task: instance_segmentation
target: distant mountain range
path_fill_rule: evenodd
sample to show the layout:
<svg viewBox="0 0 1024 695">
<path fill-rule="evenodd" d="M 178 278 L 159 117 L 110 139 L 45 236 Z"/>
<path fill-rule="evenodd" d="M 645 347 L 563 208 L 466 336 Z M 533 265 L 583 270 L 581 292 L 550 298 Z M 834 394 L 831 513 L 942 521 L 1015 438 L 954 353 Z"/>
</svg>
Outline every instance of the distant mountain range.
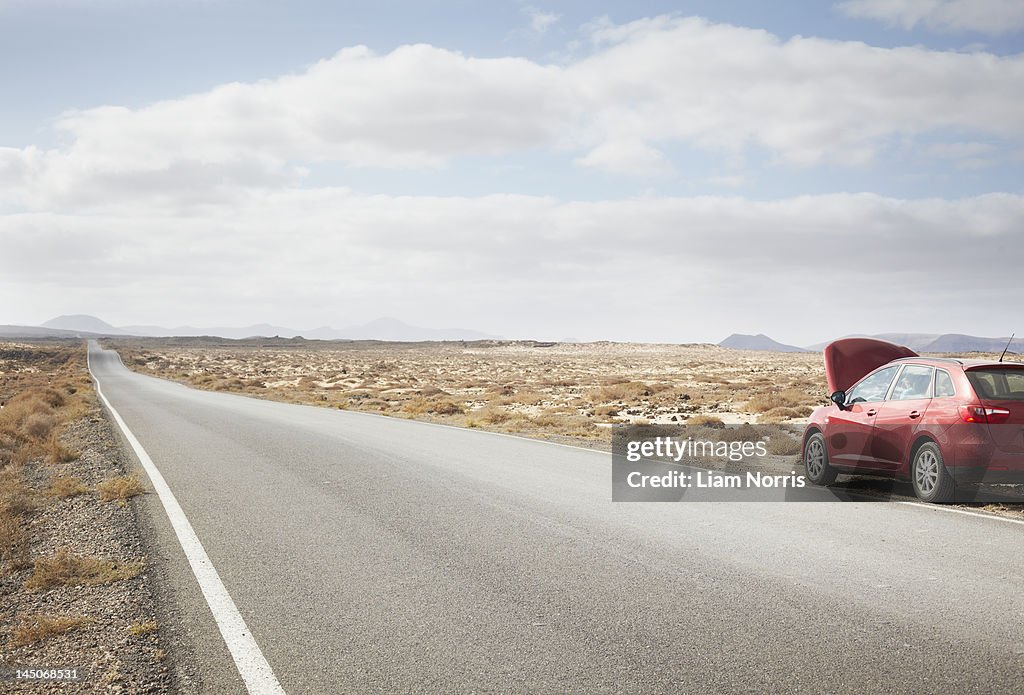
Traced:
<svg viewBox="0 0 1024 695">
<path fill-rule="evenodd" d="M 375 340 L 408 342 L 458 340 L 492 340 L 500 337 L 473 330 L 456 328 L 437 329 L 414 326 L 393 318 L 381 318 L 370 322 L 341 329 L 322 327 L 303 331 L 281 326 L 262 324 L 240 327 L 202 327 L 182 326 L 171 328 L 148 325 L 114 326 L 94 316 L 86 315 L 63 315 L 47 321 L 40 326 L 0 326 L 0 336 L 47 337 L 63 337 L 84 334 L 88 335 L 158 337 L 212 336 L 235 339 L 258 337 L 304 338 L 326 340 Z"/>
<path fill-rule="evenodd" d="M 717 345 L 732 349 L 762 351 L 783 352 L 804 352 L 808 349 L 780 343 L 763 334 L 752 335 L 738 334 L 732 334 Z"/>
<path fill-rule="evenodd" d="M 1000 353 L 1007 345 L 1010 337 L 992 338 L 955 334 L 884 333 L 872 335 L 855 334 L 843 337 L 870 337 L 905 346 L 919 353 L 958 353 L 975 352 Z M 831 341 L 824 342 L 802 348 L 781 344 L 762 334 L 754 336 L 734 334 L 719 343 L 720 346 L 737 349 L 785 352 L 820 351 Z M 1024 352 L 1024 338 L 1015 339 L 1009 348 L 1009 352 L 1016 353 Z"/>
<path fill-rule="evenodd" d="M 234 339 L 262 337 L 303 338 L 314 340 L 375 340 L 401 342 L 500 340 L 504 338 L 473 330 L 456 328 L 437 329 L 414 326 L 393 318 L 381 318 L 370 322 L 341 329 L 322 327 L 303 331 L 281 326 L 262 324 L 240 327 L 202 327 L 182 326 L 171 329 L 149 325 L 114 326 L 92 315 L 63 315 L 47 321 L 40 326 L 0 326 L 0 338 L 28 338 L 88 336 L 189 337 L 207 336 Z M 852 335 L 843 337 L 871 337 L 906 346 L 919 353 L 957 353 L 976 352 L 999 353 L 1006 347 L 1009 337 L 993 338 L 956 334 L 884 333 L 873 335 Z M 795 353 L 821 351 L 828 342 L 802 347 L 781 343 L 763 334 L 752 335 L 732 334 L 717 345 L 722 347 L 741 350 Z M 1024 338 L 1014 339 L 1009 349 L 1011 353 L 1024 353 Z"/>
</svg>

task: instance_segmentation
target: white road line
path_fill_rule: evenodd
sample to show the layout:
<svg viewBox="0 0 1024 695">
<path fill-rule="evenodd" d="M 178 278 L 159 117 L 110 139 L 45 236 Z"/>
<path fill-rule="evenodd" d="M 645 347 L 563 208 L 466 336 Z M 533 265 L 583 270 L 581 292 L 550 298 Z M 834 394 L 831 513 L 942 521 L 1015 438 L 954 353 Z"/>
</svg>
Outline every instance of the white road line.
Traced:
<svg viewBox="0 0 1024 695">
<path fill-rule="evenodd" d="M 544 445 L 561 447 L 594 454 L 600 454 L 606 457 L 610 457 L 612 452 L 515 435 L 507 433 L 476 429 L 471 429 L 455 425 L 418 420 L 405 419 L 401 421 L 427 426 L 444 428 L 513 439 L 520 441 L 533 442 Z M 935 511 L 956 513 L 1015 524 L 1024 525 L 1024 520 L 1013 519 L 996 514 L 985 512 L 977 512 L 943 506 L 902 500 L 894 500 L 895 503 L 919 507 Z M 339 410 L 338 412 L 348 416 L 350 415 L 397 420 L 382 414 L 347 410 Z M 278 402 L 266 399 L 251 397 L 256 400 L 272 403 Z M 322 410 L 320 407 L 311 405 L 293 404 Z M 245 397 L 249 397 L 242 394 L 224 394 Z M 868 499 L 875 499 L 868 495 L 859 495 Z M 172 381 L 164 379 L 172 383 L 180 383 Z M 116 353 L 120 361 L 120 354 Z M 180 384 L 186 388 L 191 387 Z M 133 374 L 139 374 L 131 370 Z"/>
<path fill-rule="evenodd" d="M 954 513 L 987 519 L 992 519 L 1013 524 L 1024 525 L 1024 520 L 1010 518 L 986 512 L 979 512 L 945 506 L 908 501 L 897 501 L 900 504 L 917 507 L 934 511 Z"/>
<path fill-rule="evenodd" d="M 528 441 L 550 446 L 557 446 L 610 457 L 612 452 L 520 436 L 511 434 L 486 430 L 470 429 L 456 425 L 408 419 L 402 421 L 428 426 L 439 427 L 515 439 L 521 441 Z M 1024 520 L 1014 519 L 988 512 L 978 512 L 945 506 L 902 500 L 890 500 L 895 503 L 942 512 L 949 512 L 1020 525 L 1024 525 Z M 357 411 L 339 410 L 346 415 L 357 415 L 375 418 L 395 419 L 380 414 Z M 864 498 L 866 502 L 876 502 L 877 498 L 867 494 L 848 492 L 848 494 Z"/>
<path fill-rule="evenodd" d="M 94 382 L 97 393 L 128 441 L 149 477 L 153 486 L 161 501 L 215 620 L 249 693 L 253 695 L 281 695 L 285 693 L 238 610 L 180 505 L 153 461 L 103 393 L 98 380 L 91 368 L 91 360 L 87 350 L 87 365 Z"/>
</svg>

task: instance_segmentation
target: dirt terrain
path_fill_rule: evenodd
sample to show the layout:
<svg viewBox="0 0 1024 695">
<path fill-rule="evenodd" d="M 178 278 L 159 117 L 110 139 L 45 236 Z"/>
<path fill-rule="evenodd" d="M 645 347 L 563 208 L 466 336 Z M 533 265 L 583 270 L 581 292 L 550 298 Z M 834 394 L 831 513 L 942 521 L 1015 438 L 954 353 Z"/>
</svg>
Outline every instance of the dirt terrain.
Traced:
<svg viewBox="0 0 1024 695">
<path fill-rule="evenodd" d="M 608 441 L 613 423 L 743 423 L 800 422 L 827 398 L 820 356 L 812 353 L 782 354 L 730 350 L 711 345 L 656 345 L 615 343 L 559 344 L 495 341 L 436 343 L 325 342 L 294 340 L 223 341 L 214 339 L 112 340 L 106 342 L 120 351 L 127 366 L 137 371 L 175 380 L 203 389 L 236 392 L 271 399 L 422 419 L 542 437 Z"/>
<path fill-rule="evenodd" d="M 771 452 L 782 456 L 780 470 L 799 464 L 799 430 L 815 406 L 828 403 L 821 354 L 732 350 L 709 344 L 669 345 L 601 342 L 556 344 L 527 341 L 494 341 L 430 343 L 338 342 L 273 339 L 228 340 L 211 338 L 130 339 L 107 339 L 106 344 L 119 350 L 128 368 L 205 389 L 231 392 L 282 401 L 362 411 L 508 433 L 609 450 L 613 425 L 674 424 L 698 425 L 785 424 Z M 1018 489 L 1007 499 L 1001 489 L 995 498 L 981 498 L 973 507 L 1024 519 Z M 894 493 L 890 480 L 851 477 L 843 486 L 866 495 Z M 913 500 L 909 485 L 896 483 L 896 497 Z M 971 354 L 983 358 L 998 356 Z"/>
<path fill-rule="evenodd" d="M 161 639 L 161 627 L 154 619 L 156 603 L 147 578 L 147 564 L 132 498 L 145 492 L 146 486 L 131 473 L 118 440 L 99 408 L 86 367 L 84 345 L 76 342 L 0 343 L 0 606 L 0 692 L 155 693 L 171 692 L 172 684 Z M 18 679 L 16 669 L 45 669 L 51 674 L 73 668 L 75 682 Z"/>
</svg>

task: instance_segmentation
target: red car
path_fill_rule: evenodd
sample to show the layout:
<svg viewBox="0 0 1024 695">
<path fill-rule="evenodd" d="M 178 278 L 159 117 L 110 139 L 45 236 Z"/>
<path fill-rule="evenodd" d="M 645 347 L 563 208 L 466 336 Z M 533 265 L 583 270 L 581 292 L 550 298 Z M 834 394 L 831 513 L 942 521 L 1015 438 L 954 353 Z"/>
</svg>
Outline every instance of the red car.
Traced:
<svg viewBox="0 0 1024 695">
<path fill-rule="evenodd" d="M 991 483 L 1024 484 L 1024 363 L 923 357 L 904 347 L 873 339 L 853 338 L 835 341 L 824 349 L 825 367 L 833 404 L 814 411 L 803 436 L 803 458 L 808 480 L 817 485 L 831 485 L 841 473 L 879 475 L 911 480 L 916 495 L 925 502 L 951 503 L 959 488 Z"/>
</svg>

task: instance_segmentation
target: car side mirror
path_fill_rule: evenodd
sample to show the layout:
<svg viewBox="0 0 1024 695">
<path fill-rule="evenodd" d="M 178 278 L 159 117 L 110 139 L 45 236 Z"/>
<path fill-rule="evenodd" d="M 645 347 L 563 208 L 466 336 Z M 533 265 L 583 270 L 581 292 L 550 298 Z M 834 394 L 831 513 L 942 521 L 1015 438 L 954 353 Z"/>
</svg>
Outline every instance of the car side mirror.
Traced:
<svg viewBox="0 0 1024 695">
<path fill-rule="evenodd" d="M 841 390 L 833 393 L 830 397 L 831 401 L 841 410 L 846 410 L 846 393 Z"/>
</svg>

